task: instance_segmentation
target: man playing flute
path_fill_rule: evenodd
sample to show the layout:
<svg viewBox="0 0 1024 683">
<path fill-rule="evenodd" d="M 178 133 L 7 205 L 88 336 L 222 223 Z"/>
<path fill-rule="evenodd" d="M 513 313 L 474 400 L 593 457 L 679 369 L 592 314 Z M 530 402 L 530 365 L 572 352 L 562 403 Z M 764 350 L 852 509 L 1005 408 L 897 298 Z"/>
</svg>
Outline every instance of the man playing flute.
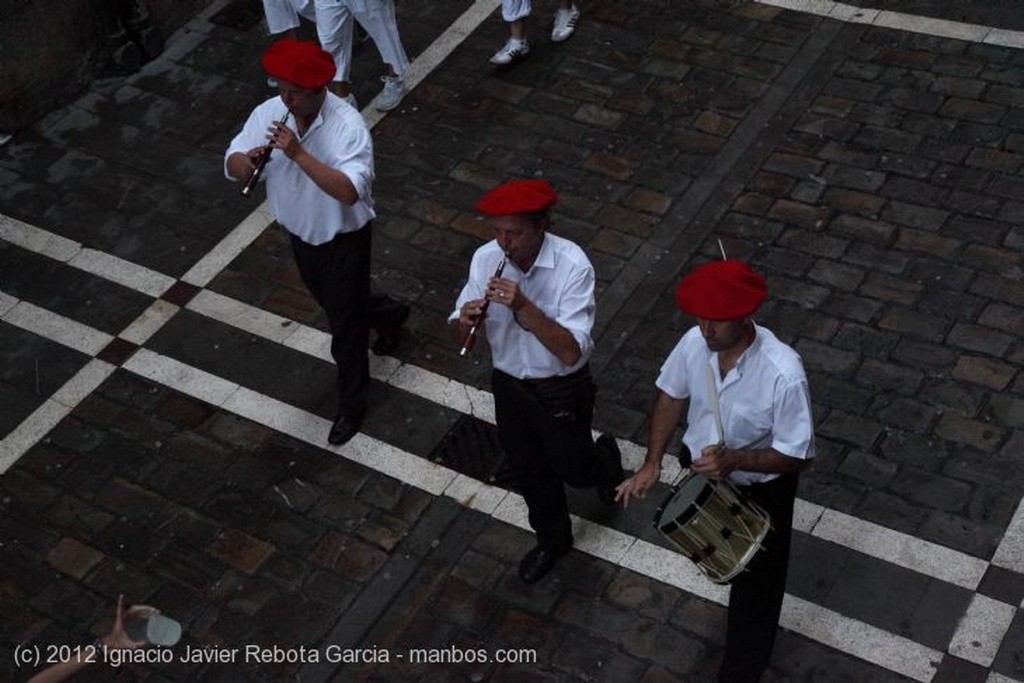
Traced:
<svg viewBox="0 0 1024 683">
<path fill-rule="evenodd" d="M 558 198 L 552 187 L 544 180 L 510 181 L 484 194 L 475 208 L 490 218 L 496 238 L 480 247 L 473 256 L 468 279 L 449 318 L 454 339 L 462 341 L 475 323 L 483 322 L 493 361 L 492 387 L 499 439 L 517 479 L 517 486 L 528 506 L 530 524 L 537 536 L 537 544 L 520 562 L 519 575 L 525 583 L 538 582 L 574 544 L 564 483 L 577 487 L 597 487 L 601 500 L 614 505 L 615 487 L 624 478 L 615 438 L 603 434 L 595 445 L 591 430 L 595 391 L 587 363 L 594 343 L 590 337 L 595 315 L 594 270 L 582 249 L 572 242 L 549 232 L 550 210 Z M 497 265 L 507 258 L 507 264 L 500 272 Z"/>
<path fill-rule="evenodd" d="M 328 436 L 329 444 L 343 445 L 357 433 L 366 411 L 369 376 L 367 351 L 369 327 L 377 328 L 379 336 L 373 350 L 379 354 L 393 351 L 410 308 L 405 304 L 370 295 L 371 227 L 375 216 L 372 195 L 374 164 L 371 136 L 360 113 L 326 88 L 336 72 L 333 57 L 312 42 L 284 38 L 272 44 L 261 57 L 265 72 L 277 81 L 279 95 L 256 107 L 225 153 L 225 173 L 229 179 L 244 181 L 253 174 L 257 161 L 268 144 L 274 148 L 264 174 L 270 211 L 290 236 L 294 257 L 304 284 L 326 314 L 332 335 L 331 354 L 336 364 L 339 410 Z M 289 111 L 295 128 L 281 123 Z"/>
</svg>

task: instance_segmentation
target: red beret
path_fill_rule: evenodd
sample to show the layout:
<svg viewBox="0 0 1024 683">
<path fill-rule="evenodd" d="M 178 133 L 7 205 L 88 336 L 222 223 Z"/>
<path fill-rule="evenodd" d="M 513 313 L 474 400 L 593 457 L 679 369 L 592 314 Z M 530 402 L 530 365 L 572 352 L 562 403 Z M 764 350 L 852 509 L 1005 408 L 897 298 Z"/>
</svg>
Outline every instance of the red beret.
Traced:
<svg viewBox="0 0 1024 683">
<path fill-rule="evenodd" d="M 505 183 L 487 192 L 477 203 L 475 207 L 477 211 L 489 216 L 498 216 L 525 213 L 534 213 L 545 210 L 557 202 L 557 194 L 548 182 L 544 180 L 513 180 Z"/>
<path fill-rule="evenodd" d="M 737 260 L 721 260 L 707 263 L 699 267 L 683 278 L 676 292 L 676 303 L 679 308 L 694 317 L 711 320 L 726 320 L 742 318 L 755 312 L 768 294 L 765 279 L 744 262 Z"/>
<path fill-rule="evenodd" d="M 288 82 L 307 89 L 317 89 L 329 83 L 336 73 L 336 67 L 332 56 L 312 41 L 298 41 L 288 38 L 283 38 L 270 45 L 262 56 L 262 66 L 269 76 Z"/>
</svg>

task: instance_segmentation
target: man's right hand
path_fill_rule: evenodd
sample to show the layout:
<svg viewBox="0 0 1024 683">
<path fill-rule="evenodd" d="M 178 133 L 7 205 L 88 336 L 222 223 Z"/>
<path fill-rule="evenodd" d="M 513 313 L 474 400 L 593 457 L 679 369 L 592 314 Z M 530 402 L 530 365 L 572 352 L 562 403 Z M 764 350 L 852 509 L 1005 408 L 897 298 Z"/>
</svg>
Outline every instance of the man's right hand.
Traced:
<svg viewBox="0 0 1024 683">
<path fill-rule="evenodd" d="M 622 502 L 624 508 L 628 507 L 629 498 L 644 499 L 651 486 L 660 479 L 661 468 L 660 464 L 645 460 L 640 469 L 630 477 L 616 487 L 616 502 Z"/>
<path fill-rule="evenodd" d="M 265 147 L 257 147 L 244 153 L 240 152 L 233 153 L 228 159 L 228 169 L 230 176 L 236 180 L 245 181 L 252 175 Z"/>
<path fill-rule="evenodd" d="M 471 327 L 479 321 L 485 303 L 485 299 L 476 299 L 467 301 L 462 305 L 458 322 L 462 326 L 466 328 Z"/>
</svg>

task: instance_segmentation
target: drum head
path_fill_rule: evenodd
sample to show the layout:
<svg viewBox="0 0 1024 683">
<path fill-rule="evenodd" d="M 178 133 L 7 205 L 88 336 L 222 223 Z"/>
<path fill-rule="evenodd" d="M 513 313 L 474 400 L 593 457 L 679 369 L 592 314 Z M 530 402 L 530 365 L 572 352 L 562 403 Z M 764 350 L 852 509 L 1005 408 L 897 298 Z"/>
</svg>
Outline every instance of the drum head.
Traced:
<svg viewBox="0 0 1024 683">
<path fill-rule="evenodd" d="M 692 518 L 706 502 L 712 491 L 707 478 L 701 474 L 689 474 L 670 494 L 659 509 L 654 524 L 659 527 L 672 522 L 679 525 L 684 524 Z"/>
</svg>

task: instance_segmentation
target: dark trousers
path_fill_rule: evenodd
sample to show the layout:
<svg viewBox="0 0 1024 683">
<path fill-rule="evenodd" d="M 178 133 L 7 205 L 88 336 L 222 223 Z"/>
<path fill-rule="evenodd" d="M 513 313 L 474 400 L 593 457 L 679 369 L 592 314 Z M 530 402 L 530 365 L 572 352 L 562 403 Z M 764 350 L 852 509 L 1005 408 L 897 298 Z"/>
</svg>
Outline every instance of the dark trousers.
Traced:
<svg viewBox="0 0 1024 683">
<path fill-rule="evenodd" d="M 591 432 L 595 390 L 587 366 L 570 376 L 540 380 L 520 380 L 498 370 L 493 371 L 492 384 L 499 439 L 516 477 L 516 481 L 528 507 L 530 525 L 537 534 L 539 546 L 554 553 L 568 550 L 573 542 L 567 499 L 563 483 L 580 488 L 598 486 L 614 481 L 617 473 L 609 472 L 599 456 Z"/>
<path fill-rule="evenodd" d="M 769 664 L 775 640 L 785 589 L 790 547 L 793 510 L 799 474 L 789 472 L 770 482 L 738 488 L 767 511 L 771 518 L 772 528 L 764 542 L 764 549 L 756 554 L 745 571 L 733 579 L 727 616 L 725 656 L 718 674 L 718 683 L 756 683 Z"/>
<path fill-rule="evenodd" d="M 302 280 L 313 297 L 326 313 L 332 334 L 331 353 L 337 367 L 337 382 L 340 415 L 359 421 L 366 411 L 369 382 L 368 348 L 369 326 L 370 268 L 372 233 L 372 225 L 368 224 L 358 231 L 338 234 L 332 241 L 319 245 L 310 245 L 291 234 L 293 252 Z"/>
</svg>

